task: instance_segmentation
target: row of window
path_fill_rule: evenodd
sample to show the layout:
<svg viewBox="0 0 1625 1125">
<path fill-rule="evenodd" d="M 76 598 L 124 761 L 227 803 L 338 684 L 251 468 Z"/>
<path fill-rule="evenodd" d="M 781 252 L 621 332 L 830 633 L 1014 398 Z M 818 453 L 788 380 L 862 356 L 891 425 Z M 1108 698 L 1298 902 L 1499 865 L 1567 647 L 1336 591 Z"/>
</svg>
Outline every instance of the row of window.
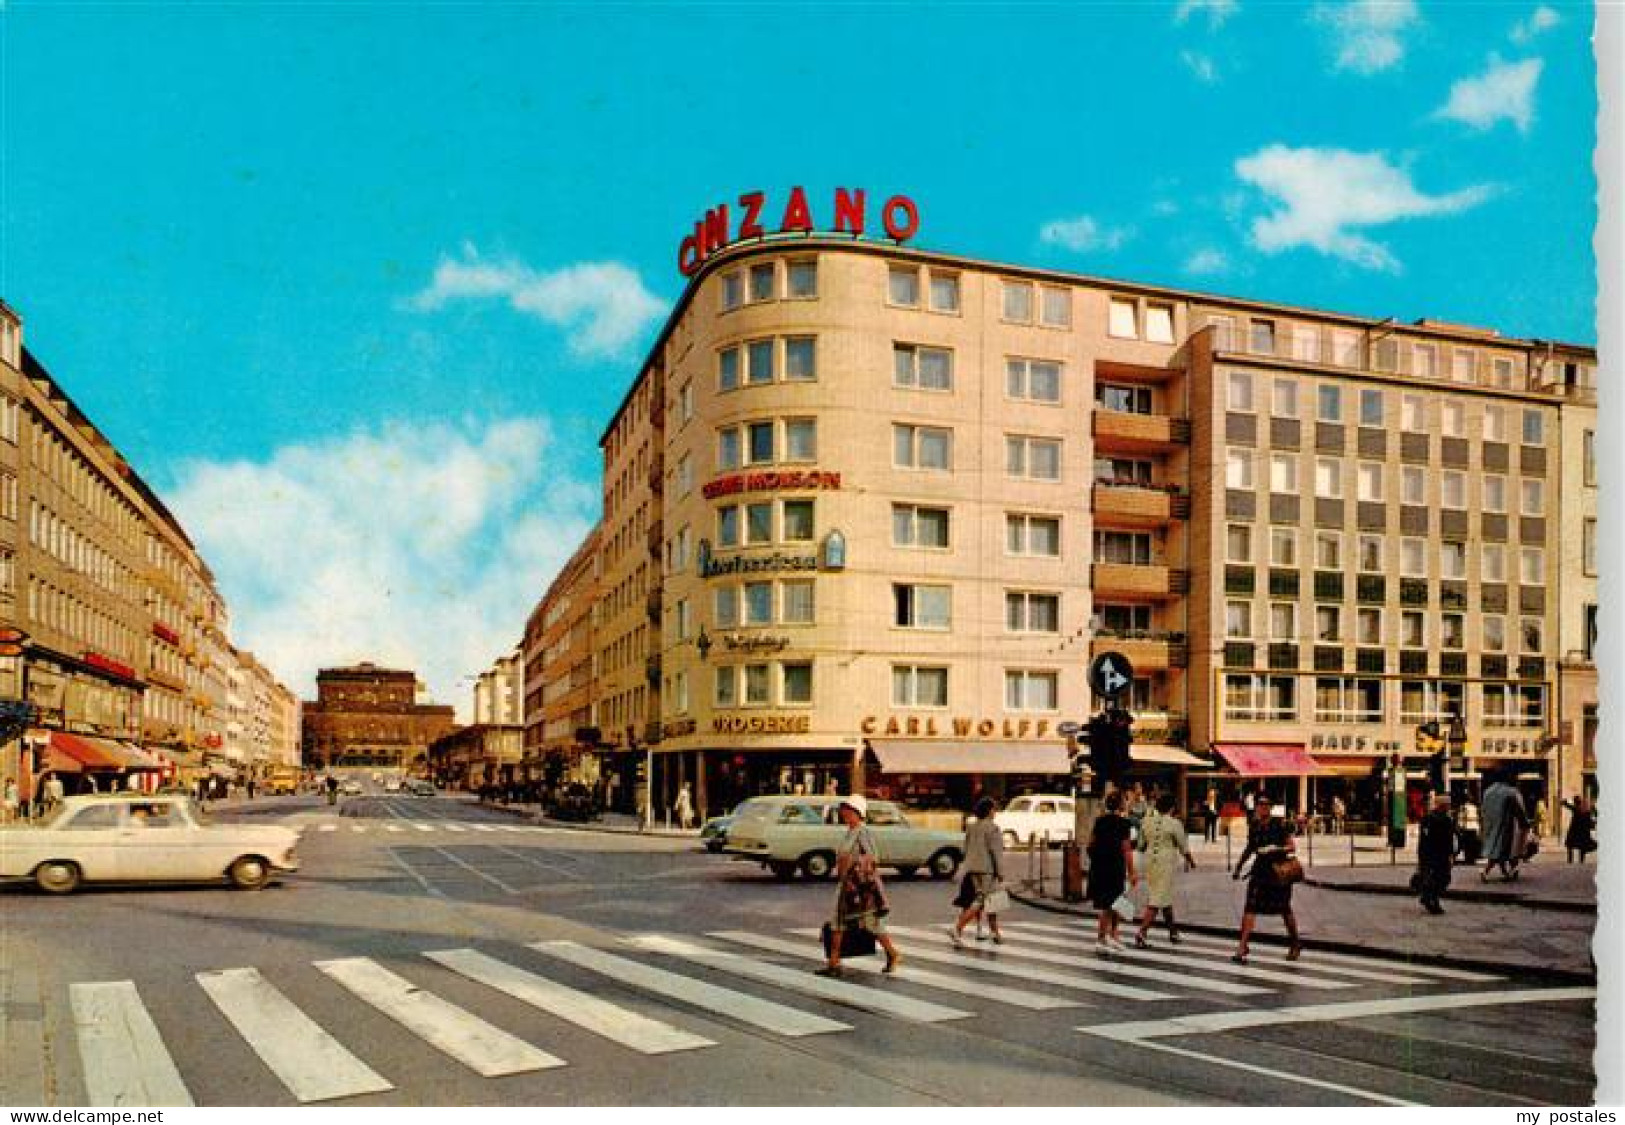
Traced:
<svg viewBox="0 0 1625 1125">
<path fill-rule="evenodd" d="M 720 280 L 720 300 L 722 311 L 729 311 L 747 304 L 759 303 L 782 299 L 812 299 L 818 296 L 817 260 L 808 258 L 760 262 L 722 274 Z"/>
<path fill-rule="evenodd" d="M 1326 499 L 1344 499 L 1346 480 L 1352 468 L 1356 499 L 1366 502 L 1382 502 L 1386 500 L 1390 468 L 1382 461 L 1358 461 L 1351 466 L 1342 457 L 1316 457 L 1312 460 L 1314 496 Z M 1469 505 L 1469 474 L 1458 470 L 1433 471 L 1420 466 L 1399 466 L 1399 499 L 1402 504 L 1421 506 L 1429 504 L 1429 476 L 1437 476 L 1440 508 L 1465 511 Z M 1297 452 L 1267 454 L 1269 492 L 1274 494 L 1301 495 L 1300 470 L 1307 458 Z M 1228 447 L 1226 451 L 1226 488 L 1252 492 L 1258 484 L 1258 469 L 1266 457 L 1248 448 Z M 1508 476 L 1486 472 L 1478 475 L 1480 486 L 1477 508 L 1486 512 L 1503 515 L 1508 509 Z M 1517 481 L 1519 515 L 1534 517 L 1546 516 L 1545 479 L 1525 476 Z"/>
<path fill-rule="evenodd" d="M 1299 602 L 1270 601 L 1267 608 L 1268 640 L 1292 644 L 1311 639 L 1316 643 L 1339 644 L 1351 640 L 1359 645 L 1385 645 L 1384 610 L 1378 607 L 1360 607 L 1355 610 L 1353 635 L 1345 632 L 1346 610 L 1342 605 L 1316 604 L 1311 638 L 1299 633 Z M 1401 610 L 1398 643 L 1407 648 L 1420 649 L 1428 647 L 1428 620 L 1436 619 L 1437 643 L 1441 649 L 1462 650 L 1466 648 L 1467 614 L 1447 612 L 1436 615 L 1418 610 Z M 1242 640 L 1261 639 L 1255 620 L 1256 604 L 1250 600 L 1231 599 L 1226 602 L 1226 638 Z M 1508 651 L 1507 617 L 1497 614 L 1477 615 L 1481 630 L 1479 650 L 1498 654 Z M 1537 656 L 1543 652 L 1544 620 L 1536 615 L 1517 618 L 1520 652 Z"/>
<path fill-rule="evenodd" d="M 68 593 L 31 577 L 27 592 L 27 617 L 75 640 L 82 648 L 99 652 L 122 660 L 134 661 L 136 652 L 136 635 L 114 618 Z"/>
<path fill-rule="evenodd" d="M 67 567 L 83 575 L 110 593 L 131 600 L 135 600 L 137 587 L 133 575 L 97 543 L 88 538 L 36 501 L 30 501 L 29 541 Z M 8 478 L 9 486 L 0 480 L 0 494 L 15 487 L 15 478 Z"/>
<path fill-rule="evenodd" d="M 140 520 L 136 510 L 118 495 L 89 465 L 80 454 L 41 423 L 31 426 L 31 460 L 45 480 L 53 482 L 88 511 L 109 525 L 114 536 L 131 545 L 136 545 Z"/>
<path fill-rule="evenodd" d="M 0 392 L 0 439 L 16 445 L 19 441 L 21 410 L 20 402 Z"/>
<path fill-rule="evenodd" d="M 1363 677 L 1314 677 L 1312 705 L 1300 708 L 1297 676 L 1240 673 L 1224 676 L 1224 716 L 1227 720 L 1280 722 L 1305 721 L 1340 723 L 1383 723 L 1393 721 L 1389 711 L 1394 696 L 1393 681 Z M 1482 726 L 1544 729 L 1547 690 L 1540 684 L 1479 684 L 1477 718 Z M 1458 715 L 1466 718 L 1467 685 L 1459 681 L 1433 680 L 1403 680 L 1398 683 L 1398 722 L 1408 724 L 1446 720 Z"/>
<path fill-rule="evenodd" d="M 797 418 L 763 419 L 721 428 L 717 431 L 718 447 L 717 463 L 720 470 L 727 471 L 750 465 L 811 462 L 817 460 L 817 419 L 808 417 Z"/>
<path fill-rule="evenodd" d="M 811 705 L 814 701 L 813 663 L 809 661 L 781 661 L 718 666 L 714 671 L 713 705 L 719 709 L 754 707 Z M 918 665 L 893 665 L 891 697 L 893 707 L 912 709 L 946 709 L 949 704 L 949 667 Z M 1039 669 L 1006 669 L 1004 673 L 1004 709 L 1009 712 L 1053 713 L 1059 709 L 1059 671 Z M 675 677 L 673 708 L 677 714 L 688 710 L 686 676 Z"/>
<path fill-rule="evenodd" d="M 1468 576 L 1469 547 L 1465 542 L 1437 541 L 1416 537 L 1399 538 L 1398 573 L 1405 577 L 1426 578 L 1430 576 L 1429 558 L 1439 559 L 1439 576 L 1445 580 L 1465 580 Z M 1355 535 L 1355 569 L 1362 573 L 1381 574 L 1390 572 L 1391 565 L 1386 556 L 1386 537 L 1377 533 Z M 1322 530 L 1313 532 L 1313 566 L 1320 571 L 1341 571 L 1344 567 L 1344 532 Z M 1286 568 L 1299 566 L 1298 528 L 1274 527 L 1269 529 L 1269 565 Z M 1226 526 L 1226 562 L 1248 565 L 1261 560 L 1255 551 L 1253 525 L 1232 523 Z M 1508 581 L 1506 545 L 1486 542 L 1471 552 L 1479 561 L 1479 577 L 1482 582 L 1496 584 Z M 1545 548 L 1525 546 L 1516 549 L 1519 582 L 1536 587 L 1545 583 Z M 1594 565 L 1594 529 L 1588 559 Z"/>
<path fill-rule="evenodd" d="M 1339 425 L 1351 420 L 1366 428 L 1388 428 L 1391 424 L 1387 414 L 1387 391 L 1370 388 L 1350 388 L 1334 383 L 1313 384 L 1316 420 Z M 1428 395 L 1401 393 L 1398 424 L 1403 433 L 1440 433 L 1447 437 L 1468 438 L 1469 404 L 1462 399 L 1444 398 L 1438 402 L 1438 425 L 1431 424 Z M 1255 392 L 1255 382 L 1263 379 L 1247 372 L 1231 372 L 1227 382 L 1227 409 L 1236 413 L 1257 413 L 1264 406 Z M 1290 378 L 1273 378 L 1270 383 L 1269 415 L 1287 420 L 1300 418 L 1300 381 Z M 1482 441 L 1508 443 L 1511 407 L 1485 403 L 1480 409 Z M 1545 443 L 1545 411 L 1528 407 L 1521 412 L 1519 437 L 1522 445 L 1539 446 Z M 1344 408 L 1349 398 L 1355 401 L 1352 417 Z"/>
</svg>

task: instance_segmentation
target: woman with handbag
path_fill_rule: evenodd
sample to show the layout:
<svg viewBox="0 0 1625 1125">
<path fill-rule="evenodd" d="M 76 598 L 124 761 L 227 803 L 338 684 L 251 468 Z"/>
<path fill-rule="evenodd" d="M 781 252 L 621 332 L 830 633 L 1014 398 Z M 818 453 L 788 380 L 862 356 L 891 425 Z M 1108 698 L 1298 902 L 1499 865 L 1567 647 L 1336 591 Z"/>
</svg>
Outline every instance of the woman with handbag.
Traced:
<svg viewBox="0 0 1625 1125">
<path fill-rule="evenodd" d="M 1087 847 L 1089 861 L 1087 896 L 1098 911 L 1096 953 L 1104 956 L 1111 950 L 1123 950 L 1124 946 L 1118 937 L 1119 907 L 1124 906 L 1125 886 L 1137 884 L 1138 877 L 1134 869 L 1130 821 L 1120 814 L 1124 803 L 1121 791 L 1107 793 L 1104 803 L 1106 811 L 1095 822 Z"/>
<path fill-rule="evenodd" d="M 1235 963 L 1246 964 L 1249 956 L 1249 940 L 1257 914 L 1280 914 L 1291 941 L 1286 960 L 1297 960 L 1301 953 L 1300 938 L 1291 902 L 1293 884 L 1303 878 L 1302 868 L 1293 854 L 1295 849 L 1290 828 L 1284 821 L 1272 815 L 1273 806 L 1267 797 L 1259 797 L 1255 803 L 1249 822 L 1247 844 L 1233 872 L 1233 879 L 1240 879 L 1243 866 L 1251 856 L 1253 863 L 1249 877 L 1237 951 L 1231 958 Z"/>
<path fill-rule="evenodd" d="M 956 921 L 949 929 L 955 947 L 963 944 L 962 931 L 967 924 L 979 916 L 985 917 L 993 940 L 997 945 L 1004 941 L 997 918 L 1007 896 L 1002 887 L 1003 847 L 1001 831 L 993 819 L 997 805 L 991 797 L 983 796 L 974 807 L 974 821 L 967 826 L 964 845 L 963 878 L 959 896 L 954 903 L 962 908 Z"/>
<path fill-rule="evenodd" d="M 1171 792 L 1158 796 L 1155 811 L 1144 821 L 1138 847 L 1146 854 L 1147 899 L 1134 940 L 1135 947 L 1146 948 L 1149 930 L 1159 910 L 1163 913 L 1168 929 L 1170 943 L 1180 942 L 1173 910 L 1175 877 L 1182 858 L 1185 871 L 1195 867 L 1183 822 L 1172 813 L 1177 801 Z"/>
<path fill-rule="evenodd" d="M 844 935 L 850 931 L 865 931 L 886 952 L 887 958 L 883 972 L 894 973 L 902 958 L 887 933 L 884 918 L 890 912 L 878 872 L 878 853 L 873 836 L 865 826 L 868 802 L 861 794 L 841 798 L 837 813 L 848 832 L 837 851 L 836 873 L 838 888 L 835 912 L 828 944 L 826 965 L 817 971 L 820 975 L 838 977 L 842 972 L 840 962 Z"/>
</svg>

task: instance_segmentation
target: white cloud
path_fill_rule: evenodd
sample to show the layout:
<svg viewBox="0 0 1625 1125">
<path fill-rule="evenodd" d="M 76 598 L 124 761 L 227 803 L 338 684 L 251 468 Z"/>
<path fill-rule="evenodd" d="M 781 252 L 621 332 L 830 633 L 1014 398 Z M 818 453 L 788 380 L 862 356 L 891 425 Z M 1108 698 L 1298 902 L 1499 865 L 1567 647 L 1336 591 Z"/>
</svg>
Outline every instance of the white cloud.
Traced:
<svg viewBox="0 0 1625 1125">
<path fill-rule="evenodd" d="M 513 418 L 494 421 L 400 423 L 280 448 L 263 461 L 191 462 L 183 465 L 172 505 L 214 570 L 232 610 L 234 643 L 253 651 L 297 693 L 311 699 L 316 669 L 364 660 L 416 670 L 438 701 L 468 712 L 470 688 L 462 680 L 517 644 L 530 609 L 597 517 L 598 484 L 572 478 L 545 418 Z"/>
<path fill-rule="evenodd" d="M 634 268 L 615 262 L 593 262 L 568 265 L 552 271 L 539 272 L 514 259 L 490 261 L 481 258 L 475 248 L 465 244 L 460 258 L 442 257 L 428 287 L 407 300 L 408 307 L 421 311 L 436 311 L 455 299 L 504 299 L 515 309 L 567 331 L 570 350 L 583 356 L 612 356 L 626 353 L 667 309 L 667 304 L 649 291 Z"/>
<path fill-rule="evenodd" d="M 1078 216 L 1073 218 L 1054 220 L 1044 224 L 1040 232 L 1040 240 L 1047 244 L 1057 245 L 1076 252 L 1103 251 L 1116 251 L 1134 234 L 1132 228 L 1105 228 L 1088 216 Z"/>
<path fill-rule="evenodd" d="M 1229 267 L 1229 258 L 1223 251 L 1209 246 L 1198 250 L 1189 257 L 1184 265 L 1185 272 L 1195 275 L 1211 275 L 1225 272 Z"/>
<path fill-rule="evenodd" d="M 1186 50 L 1181 52 L 1181 60 L 1198 80 L 1206 84 L 1212 84 L 1218 81 L 1218 73 L 1213 59 L 1209 56 L 1200 52 Z"/>
<path fill-rule="evenodd" d="M 1512 41 L 1518 44 L 1525 44 L 1547 30 L 1558 25 L 1562 21 L 1558 11 L 1542 4 L 1526 19 L 1513 26 L 1509 34 Z"/>
<path fill-rule="evenodd" d="M 1205 13 L 1208 19 L 1210 29 L 1216 30 L 1239 10 L 1238 0 L 1180 0 L 1175 13 L 1176 23 L 1184 24 L 1193 14 L 1200 12 Z"/>
<path fill-rule="evenodd" d="M 1408 172 L 1389 163 L 1384 154 L 1271 145 L 1235 162 L 1237 177 L 1264 193 L 1273 205 L 1270 213 L 1253 219 L 1249 236 L 1253 246 L 1270 254 L 1304 246 L 1366 268 L 1397 272 L 1401 265 L 1387 247 L 1363 235 L 1360 230 L 1407 219 L 1456 213 L 1480 204 L 1494 192 L 1489 185 L 1477 185 L 1433 197 L 1416 190 Z"/>
<path fill-rule="evenodd" d="M 1542 59 L 1534 58 L 1508 64 L 1492 54 L 1484 73 L 1453 82 L 1447 103 L 1435 111 L 1434 116 L 1462 122 L 1479 131 L 1488 130 L 1501 121 L 1511 122 L 1520 132 L 1527 133 L 1534 122 L 1534 95 L 1543 67 Z"/>
<path fill-rule="evenodd" d="M 1335 69 L 1351 71 L 1360 75 L 1369 75 L 1385 71 L 1400 63 L 1405 55 L 1404 35 L 1419 19 L 1415 0 L 1352 0 L 1341 5 L 1319 4 L 1311 11 L 1311 19 L 1329 29 L 1336 52 Z"/>
</svg>

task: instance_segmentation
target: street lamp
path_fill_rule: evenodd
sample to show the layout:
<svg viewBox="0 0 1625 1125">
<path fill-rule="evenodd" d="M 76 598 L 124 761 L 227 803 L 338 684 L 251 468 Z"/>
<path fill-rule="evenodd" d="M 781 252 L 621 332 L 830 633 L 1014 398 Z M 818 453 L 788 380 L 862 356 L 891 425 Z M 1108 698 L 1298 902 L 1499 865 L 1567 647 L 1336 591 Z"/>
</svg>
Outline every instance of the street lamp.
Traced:
<svg viewBox="0 0 1625 1125">
<path fill-rule="evenodd" d="M 1468 736 L 1464 721 L 1459 714 L 1453 714 L 1445 736 L 1449 756 L 1450 770 L 1455 773 L 1466 774 L 1466 762 L 1465 757 L 1468 740 Z"/>
</svg>

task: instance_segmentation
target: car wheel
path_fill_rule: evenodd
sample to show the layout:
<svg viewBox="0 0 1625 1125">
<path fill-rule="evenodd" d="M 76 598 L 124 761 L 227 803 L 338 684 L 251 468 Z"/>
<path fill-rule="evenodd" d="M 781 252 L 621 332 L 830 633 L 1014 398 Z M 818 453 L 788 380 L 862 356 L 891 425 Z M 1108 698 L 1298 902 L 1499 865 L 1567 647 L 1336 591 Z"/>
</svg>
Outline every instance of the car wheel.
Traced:
<svg viewBox="0 0 1625 1125">
<path fill-rule="evenodd" d="M 775 879 L 781 882 L 788 882 L 794 877 L 797 868 L 795 862 L 774 860 L 768 862 L 768 866 Z"/>
<path fill-rule="evenodd" d="M 55 894 L 67 894 L 76 889 L 81 881 L 81 872 L 76 864 L 66 861 L 49 861 L 36 868 L 34 878 L 39 889 L 45 892 Z"/>
<path fill-rule="evenodd" d="M 809 880 L 824 880 L 830 878 L 833 872 L 835 865 L 834 857 L 829 853 L 820 851 L 807 854 L 800 860 L 800 869 Z"/>
<path fill-rule="evenodd" d="M 1014 849 L 1020 845 L 1020 841 L 1018 835 L 1014 831 L 1006 830 L 1002 834 L 1002 842 L 1007 849 Z"/>
<path fill-rule="evenodd" d="M 235 888 L 246 890 L 257 890 L 262 888 L 268 883 L 271 873 L 270 865 L 262 858 L 255 856 L 245 856 L 235 860 L 228 870 L 228 877 Z"/>
<path fill-rule="evenodd" d="M 932 855 L 928 864 L 932 877 L 938 879 L 946 879 L 952 876 L 960 863 L 960 857 L 958 853 L 950 849 L 944 849 Z"/>
</svg>

